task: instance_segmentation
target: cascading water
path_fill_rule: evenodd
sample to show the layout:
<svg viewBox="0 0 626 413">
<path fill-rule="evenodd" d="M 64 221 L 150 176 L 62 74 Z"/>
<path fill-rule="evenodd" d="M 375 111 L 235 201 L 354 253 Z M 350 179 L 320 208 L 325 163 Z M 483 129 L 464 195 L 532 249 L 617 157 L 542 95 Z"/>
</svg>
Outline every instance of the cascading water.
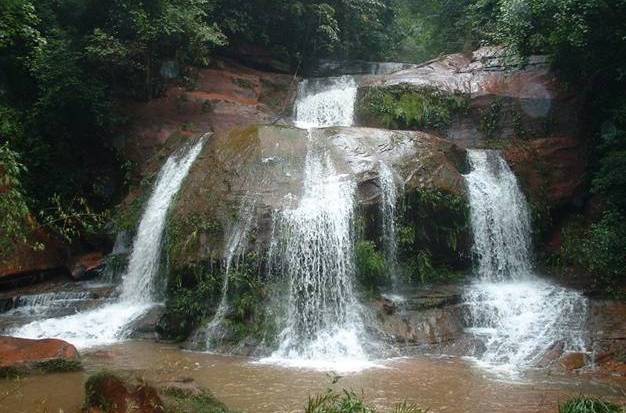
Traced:
<svg viewBox="0 0 626 413">
<path fill-rule="evenodd" d="M 158 273 L 162 242 L 168 210 L 183 181 L 202 148 L 204 142 L 202 138 L 194 145 L 184 151 L 171 155 L 160 171 L 153 191 L 148 201 L 140 222 L 133 245 L 128 267 L 123 278 L 120 295 L 118 300 L 95 310 L 78 313 L 70 316 L 37 321 L 23 326 L 12 332 L 13 336 L 29 338 L 59 338 L 67 340 L 79 348 L 112 343 L 124 338 L 128 324 L 137 319 L 156 303 L 156 277 Z"/>
<path fill-rule="evenodd" d="M 485 344 L 485 351 L 480 357 L 480 362 L 493 368 L 511 373 L 537 364 L 548 349 L 553 345 L 561 343 L 565 351 L 581 351 L 584 347 L 584 326 L 586 315 L 586 301 L 582 295 L 539 279 L 533 272 L 530 235 L 530 223 L 528 206 L 511 169 L 498 152 L 471 150 L 468 157 L 473 170 L 465 177 L 468 185 L 476 267 L 475 271 L 479 279 L 463 295 L 469 310 L 468 321 L 470 329 Z"/>
<path fill-rule="evenodd" d="M 318 128 L 334 126 L 349 126 L 353 124 L 354 107 L 357 91 L 357 84 L 352 76 L 343 76 L 337 78 L 304 80 L 299 85 L 296 106 L 296 126 L 306 129 L 311 128 Z"/>
<path fill-rule="evenodd" d="M 474 239 L 473 253 L 475 258 L 477 276 L 482 280 L 495 281 L 509 279 L 522 279 L 531 274 L 530 233 L 530 218 L 525 198 L 518 186 L 515 176 L 504 159 L 496 151 L 469 151 L 469 158 L 472 170 L 466 177 L 469 192 L 471 220 Z"/>
<path fill-rule="evenodd" d="M 381 193 L 381 208 L 382 224 L 383 246 L 387 265 L 392 281 L 392 293 L 397 294 L 400 287 L 400 283 L 398 271 L 397 252 L 396 213 L 398 194 L 393 172 L 384 162 L 380 162 L 379 167 L 379 181 Z M 395 297 L 397 300 L 401 297 Z"/>
<path fill-rule="evenodd" d="M 314 127 L 351 126 L 357 85 L 350 76 L 321 81 L 303 81 L 300 86 L 296 109 L 296 126 L 309 129 L 309 146 L 305 164 L 303 191 L 297 207 L 276 212 L 274 219 L 274 238 L 270 259 L 278 262 L 279 271 L 289 282 L 289 294 L 285 326 L 279 336 L 279 349 L 262 362 L 273 362 L 294 366 L 348 371 L 361 369 L 369 365 L 366 353 L 362 346 L 363 326 L 360 307 L 353 289 L 355 270 L 353 245 L 354 205 L 356 185 L 349 176 L 338 173 L 325 142 L 316 140 Z"/>
<path fill-rule="evenodd" d="M 227 242 L 225 246 L 223 262 L 224 268 L 224 279 L 222 287 L 221 298 L 216 311 L 213 317 L 205 329 L 206 337 L 206 347 L 209 351 L 223 337 L 222 324 L 228 309 L 228 294 L 230 282 L 231 270 L 237 267 L 239 258 L 246 252 L 247 238 L 249 232 L 253 221 L 255 205 L 255 200 L 251 195 L 244 198 L 238 214 L 238 218 L 231 226 L 228 232 Z"/>
</svg>

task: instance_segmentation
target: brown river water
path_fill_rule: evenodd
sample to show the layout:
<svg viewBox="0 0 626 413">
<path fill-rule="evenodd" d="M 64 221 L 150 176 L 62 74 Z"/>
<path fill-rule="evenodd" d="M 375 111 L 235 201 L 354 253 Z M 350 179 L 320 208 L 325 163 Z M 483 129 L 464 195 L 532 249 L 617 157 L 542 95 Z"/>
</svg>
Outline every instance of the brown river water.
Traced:
<svg viewBox="0 0 626 413">
<path fill-rule="evenodd" d="M 549 376 L 546 372 L 536 371 L 515 380 L 495 376 L 462 358 L 421 357 L 390 360 L 381 363 L 382 367 L 343 376 L 336 385 L 331 385 L 331 377 L 323 372 L 259 364 L 252 359 L 183 351 L 175 346 L 144 342 L 131 342 L 95 349 L 83 353 L 84 372 L 44 375 L 11 380 L 0 380 L 0 412 L 23 413 L 70 413 L 79 412 L 83 397 L 83 387 L 87 374 L 103 368 L 130 371 L 152 382 L 169 381 L 189 376 L 199 384 L 210 389 L 216 396 L 231 408 L 244 412 L 301 412 L 308 397 L 332 387 L 338 390 L 347 388 L 363 394 L 368 401 L 385 411 L 397 403 L 406 400 L 434 412 L 469 412 L 473 413 L 510 412 L 556 412 L 559 403 L 573 395 L 590 394 L 620 403 L 626 401 L 626 378 L 596 379 L 590 376 Z"/>
</svg>

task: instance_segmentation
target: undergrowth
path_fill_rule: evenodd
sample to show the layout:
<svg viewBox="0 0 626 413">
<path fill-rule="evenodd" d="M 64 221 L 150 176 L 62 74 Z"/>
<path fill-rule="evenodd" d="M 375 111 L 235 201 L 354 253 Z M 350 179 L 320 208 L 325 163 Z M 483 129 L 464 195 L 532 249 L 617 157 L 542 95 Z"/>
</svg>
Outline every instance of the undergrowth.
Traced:
<svg viewBox="0 0 626 413">
<path fill-rule="evenodd" d="M 374 407 L 366 403 L 363 399 L 363 395 L 359 396 L 355 392 L 346 390 L 338 392 L 329 389 L 325 392 L 309 398 L 308 402 L 305 408 L 305 413 L 378 413 L 379 411 Z M 426 413 L 427 411 L 419 408 L 413 404 L 405 402 L 395 406 L 389 413 Z"/>
<path fill-rule="evenodd" d="M 559 413 L 624 413 L 626 410 L 614 404 L 603 401 L 599 399 L 583 396 L 579 396 L 568 401 L 564 404 L 559 406 Z"/>
</svg>

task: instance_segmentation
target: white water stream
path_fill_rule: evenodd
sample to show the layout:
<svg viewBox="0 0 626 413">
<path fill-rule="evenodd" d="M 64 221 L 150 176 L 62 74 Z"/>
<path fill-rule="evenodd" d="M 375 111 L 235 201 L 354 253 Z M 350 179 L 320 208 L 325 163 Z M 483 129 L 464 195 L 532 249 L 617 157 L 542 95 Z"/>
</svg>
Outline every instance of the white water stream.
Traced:
<svg viewBox="0 0 626 413">
<path fill-rule="evenodd" d="M 206 350 L 212 350 L 224 336 L 222 325 L 228 309 L 228 297 L 231 274 L 231 270 L 237 268 L 239 263 L 239 259 L 245 254 L 248 243 L 248 234 L 251 228 L 254 216 L 255 208 L 255 198 L 251 195 L 247 195 L 243 200 L 238 213 L 237 218 L 231 225 L 227 233 L 226 244 L 224 250 L 223 266 L 224 278 L 222 288 L 220 301 L 214 315 L 207 325 L 205 330 L 206 338 Z"/>
<path fill-rule="evenodd" d="M 285 326 L 280 334 L 278 350 L 261 362 L 276 363 L 290 366 L 342 371 L 360 370 L 371 365 L 362 344 L 364 327 L 361 317 L 361 309 L 354 292 L 355 265 L 354 260 L 354 204 L 356 185 L 350 176 L 338 173 L 325 142 L 317 140 L 314 127 L 351 126 L 357 87 L 351 76 L 315 81 L 303 81 L 300 85 L 296 109 L 296 126 L 309 129 L 309 146 L 305 164 L 303 192 L 296 208 L 277 211 L 275 218 L 273 258 L 278 260 L 283 274 L 289 284 L 289 293 Z"/>
<path fill-rule="evenodd" d="M 482 340 L 486 349 L 479 359 L 480 364 L 509 373 L 516 373 L 522 369 L 535 366 L 552 346 L 560 343 L 566 351 L 583 351 L 585 343 L 584 336 L 587 303 L 585 298 L 577 292 L 563 288 L 538 278 L 533 271 L 531 247 L 531 231 L 528 205 L 512 171 L 498 152 L 471 150 L 468 154 L 472 170 L 466 177 L 469 192 L 477 281 L 468 288 L 464 295 L 469 309 L 469 330 Z"/>
<path fill-rule="evenodd" d="M 128 267 L 124 275 L 119 297 L 115 302 L 107 304 L 97 309 L 59 318 L 46 319 L 32 322 L 11 332 L 15 337 L 34 338 L 58 338 L 66 340 L 80 348 L 108 344 L 124 339 L 127 332 L 126 327 L 152 307 L 157 299 L 156 280 L 159 270 L 163 234 L 165 229 L 167 214 L 171 204 L 195 160 L 201 151 L 204 142 L 203 138 L 194 145 L 169 157 L 158 175 L 155 186 L 142 215 L 133 245 Z"/>
<path fill-rule="evenodd" d="M 392 293 L 391 298 L 396 300 L 402 300 L 402 297 L 397 296 L 401 288 L 400 276 L 398 270 L 396 218 L 397 214 L 398 190 L 394 177 L 394 173 L 392 169 L 383 162 L 380 162 L 379 169 L 379 182 L 381 193 L 381 206 L 383 246 L 386 262 L 392 283 Z"/>
</svg>

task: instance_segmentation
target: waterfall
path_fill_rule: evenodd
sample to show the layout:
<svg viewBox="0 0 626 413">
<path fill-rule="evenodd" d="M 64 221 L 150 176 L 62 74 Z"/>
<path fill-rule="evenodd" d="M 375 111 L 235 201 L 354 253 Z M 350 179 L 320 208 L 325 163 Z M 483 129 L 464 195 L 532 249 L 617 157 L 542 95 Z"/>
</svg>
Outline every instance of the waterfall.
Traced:
<svg viewBox="0 0 626 413">
<path fill-rule="evenodd" d="M 381 214 L 383 242 L 383 247 L 388 270 L 390 273 L 392 284 L 392 293 L 397 294 L 400 287 L 400 283 L 398 271 L 397 252 L 396 215 L 396 211 L 398 199 L 398 193 L 392 169 L 381 161 L 379 165 L 379 182 L 381 193 Z"/>
<path fill-rule="evenodd" d="M 513 173 L 506 162 L 498 152 L 470 150 L 468 154 L 472 171 L 465 176 L 469 192 L 471 225 L 474 239 L 474 257 L 478 281 L 472 284 L 463 295 L 469 310 L 468 319 L 469 331 L 483 342 L 485 350 L 478 360 L 488 366 L 511 373 L 537 364 L 548 349 L 555 344 L 561 344 L 565 351 L 582 351 L 584 347 L 584 328 L 587 304 L 585 298 L 577 292 L 566 289 L 540 279 L 534 273 L 532 264 L 530 218 L 528 205 Z"/>
<path fill-rule="evenodd" d="M 13 336 L 29 338 L 62 338 L 80 348 L 111 343 L 123 339 L 128 325 L 146 312 L 157 301 L 156 278 L 159 269 L 162 241 L 168 210 L 183 181 L 202 148 L 204 142 L 202 138 L 195 144 L 170 156 L 159 172 L 154 188 L 142 215 L 132 249 L 128 267 L 123 277 L 120 295 L 116 302 L 107 304 L 97 309 L 79 313 L 70 316 L 36 321 L 23 326 L 12 332 Z"/>
<path fill-rule="evenodd" d="M 156 290 L 155 276 L 158 272 L 160 261 L 162 241 L 168 211 L 174 197 L 178 192 L 194 161 L 202 149 L 203 141 L 200 140 L 184 154 L 179 153 L 169 157 L 159 173 L 155 187 L 148 201 L 140 221 L 136 236 L 134 240 L 128 268 L 123 278 L 120 300 L 131 303 L 149 303 L 154 301 Z"/>
<path fill-rule="evenodd" d="M 296 119 L 296 126 L 303 128 L 318 128 L 334 126 L 349 126 L 353 124 L 354 107 L 357 91 L 357 84 L 352 76 L 343 76 L 337 78 L 304 80 L 299 85 L 295 111 Z"/>
<path fill-rule="evenodd" d="M 525 197 L 519 188 L 515 176 L 504 159 L 495 151 L 474 151 L 469 151 L 469 160 L 472 170 L 466 177 L 469 193 L 471 221 L 474 238 L 473 252 L 477 266 L 476 270 L 480 279 L 494 281 L 506 279 L 523 279 L 531 273 L 530 231 L 530 217 Z"/>
<path fill-rule="evenodd" d="M 301 82 L 296 106 L 296 125 L 308 129 L 309 145 L 304 168 L 303 192 L 297 206 L 292 209 L 287 208 L 275 213 L 271 260 L 278 263 L 280 273 L 289 284 L 286 323 L 279 337 L 279 348 L 263 362 L 274 362 L 293 366 L 332 369 L 339 371 L 358 370 L 368 365 L 366 353 L 362 346 L 363 326 L 360 307 L 354 291 L 355 264 L 354 259 L 354 217 L 356 184 L 349 176 L 338 173 L 325 142 L 316 139 L 314 127 L 348 126 L 352 124 L 356 84 L 350 76 L 338 78 Z"/>
<path fill-rule="evenodd" d="M 243 200 L 238 213 L 237 220 L 234 221 L 227 232 L 226 244 L 224 250 L 223 265 L 224 279 L 221 294 L 221 298 L 215 313 L 205 330 L 206 336 L 206 349 L 212 349 L 223 336 L 224 332 L 221 328 L 228 309 L 228 294 L 232 267 L 237 268 L 240 257 L 244 255 L 246 251 L 248 234 L 252 225 L 255 209 L 255 199 L 251 196 L 246 196 Z"/>
</svg>

